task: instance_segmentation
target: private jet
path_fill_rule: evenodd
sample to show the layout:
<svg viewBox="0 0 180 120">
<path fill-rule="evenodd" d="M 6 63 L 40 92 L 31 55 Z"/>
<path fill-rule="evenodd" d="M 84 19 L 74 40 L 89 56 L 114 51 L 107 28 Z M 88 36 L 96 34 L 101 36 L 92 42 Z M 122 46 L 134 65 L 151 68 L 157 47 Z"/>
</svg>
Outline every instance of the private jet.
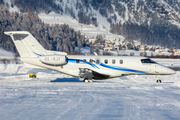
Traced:
<svg viewBox="0 0 180 120">
<path fill-rule="evenodd" d="M 95 80 L 101 80 L 130 75 L 170 75 L 175 74 L 175 71 L 171 69 L 161 65 L 146 57 L 138 56 L 140 57 L 132 56 L 100 56 L 96 55 L 92 56 L 82 55 L 67 55 L 67 53 L 63 52 L 46 50 L 42 46 L 35 38 L 32 34 L 27 31 L 7 31 L 9 32 L 4 32 L 5 34 L 10 36 L 12 39 L 18 51 L 20 56 L 20 60 L 24 63 L 26 67 L 39 68 L 49 69 L 53 70 L 76 77 L 82 78 L 84 82 L 92 82 L 93 78 Z M 162 82 L 158 78 L 157 82 Z"/>
</svg>

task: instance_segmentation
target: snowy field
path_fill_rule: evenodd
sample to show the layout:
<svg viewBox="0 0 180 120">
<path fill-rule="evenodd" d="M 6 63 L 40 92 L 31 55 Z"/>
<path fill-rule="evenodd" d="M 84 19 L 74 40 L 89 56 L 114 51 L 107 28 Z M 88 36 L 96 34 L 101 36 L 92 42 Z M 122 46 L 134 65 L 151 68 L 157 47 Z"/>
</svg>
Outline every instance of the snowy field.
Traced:
<svg viewBox="0 0 180 120">
<path fill-rule="evenodd" d="M 53 120 L 102 120 L 100 119 L 114 120 L 180 120 L 180 73 L 178 70 L 175 75 L 163 76 L 159 76 L 163 83 L 156 83 L 157 76 L 129 76 L 100 81 L 95 81 L 92 83 L 83 83 L 81 79 L 65 75 L 58 72 L 44 69 L 35 69 L 25 68 L 23 64 L 4 64 L 0 63 L 0 120 L 30 120 L 34 119 Z M 178 67 L 180 64 L 179 60 L 163 60 L 157 59 L 155 60 L 165 65 L 170 66 L 172 63 Z M 28 79 L 28 73 L 37 73 L 37 79 Z"/>
</svg>

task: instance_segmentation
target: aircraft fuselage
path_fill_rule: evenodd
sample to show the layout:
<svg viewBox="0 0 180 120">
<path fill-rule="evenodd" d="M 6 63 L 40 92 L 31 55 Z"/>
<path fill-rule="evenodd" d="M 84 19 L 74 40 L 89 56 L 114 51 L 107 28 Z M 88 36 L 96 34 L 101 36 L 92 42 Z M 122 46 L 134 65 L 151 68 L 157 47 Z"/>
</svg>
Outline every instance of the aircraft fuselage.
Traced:
<svg viewBox="0 0 180 120">
<path fill-rule="evenodd" d="M 53 56 L 44 56 L 44 61 L 42 56 L 30 58 L 21 58 L 21 60 L 29 65 L 37 66 L 37 67 L 55 70 L 72 76 L 79 77 L 79 69 L 82 68 L 86 68 L 102 75 L 107 75 L 108 77 L 106 78 L 122 77 L 120 76 L 129 75 L 168 75 L 173 74 L 176 72 L 172 70 L 157 63 L 146 57 L 118 56 L 94 56 L 74 55 L 65 55 L 67 56 L 59 55 Z M 96 79 L 96 77 L 93 78 Z M 62 64 L 57 64 L 60 63 Z"/>
</svg>

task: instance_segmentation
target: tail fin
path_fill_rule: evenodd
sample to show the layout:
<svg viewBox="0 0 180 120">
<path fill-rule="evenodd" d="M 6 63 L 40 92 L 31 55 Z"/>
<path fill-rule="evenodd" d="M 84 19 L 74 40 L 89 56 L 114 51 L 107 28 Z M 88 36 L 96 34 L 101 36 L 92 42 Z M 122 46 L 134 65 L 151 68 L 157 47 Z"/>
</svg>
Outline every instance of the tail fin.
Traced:
<svg viewBox="0 0 180 120">
<path fill-rule="evenodd" d="M 44 49 L 40 44 L 29 32 L 25 31 L 12 31 L 8 32 L 3 32 L 7 35 L 9 35 L 12 39 L 21 57 L 35 57 L 45 55 L 47 54 L 47 50 Z"/>
</svg>

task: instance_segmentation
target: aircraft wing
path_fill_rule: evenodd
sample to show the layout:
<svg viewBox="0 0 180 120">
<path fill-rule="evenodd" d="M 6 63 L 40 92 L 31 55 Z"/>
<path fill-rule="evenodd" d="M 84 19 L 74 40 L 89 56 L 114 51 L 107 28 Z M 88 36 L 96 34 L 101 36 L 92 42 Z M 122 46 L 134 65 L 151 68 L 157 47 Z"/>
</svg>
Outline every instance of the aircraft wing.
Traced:
<svg viewBox="0 0 180 120">
<path fill-rule="evenodd" d="M 111 76 L 109 74 L 105 73 L 102 71 L 97 71 L 87 68 L 79 68 L 79 77 L 81 78 L 96 79 L 100 79 L 98 80 L 103 79 L 107 79 Z"/>
</svg>

